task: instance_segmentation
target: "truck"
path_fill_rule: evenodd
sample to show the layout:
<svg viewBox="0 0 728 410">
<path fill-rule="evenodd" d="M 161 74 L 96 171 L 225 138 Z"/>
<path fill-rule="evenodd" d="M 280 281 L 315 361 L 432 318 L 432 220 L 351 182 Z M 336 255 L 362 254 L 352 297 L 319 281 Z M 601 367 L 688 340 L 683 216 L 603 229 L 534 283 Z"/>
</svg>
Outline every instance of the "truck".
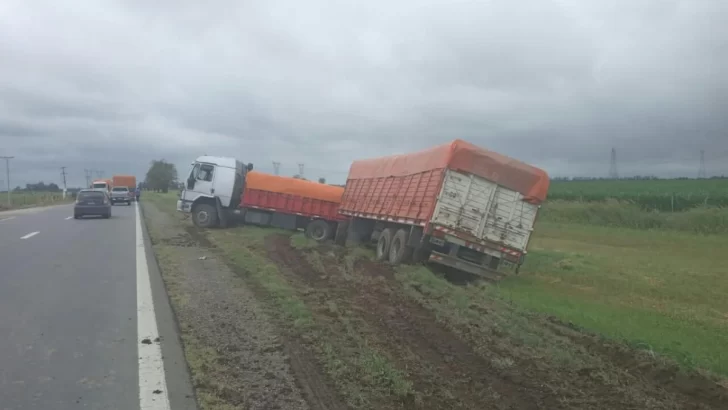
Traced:
<svg viewBox="0 0 728 410">
<path fill-rule="evenodd" d="M 97 179 L 92 181 L 89 188 L 94 190 L 101 191 L 105 192 L 110 195 L 112 186 L 112 181 L 108 179 Z"/>
<path fill-rule="evenodd" d="M 123 187 L 129 188 L 128 189 L 130 200 L 132 202 L 135 198 L 134 192 L 135 192 L 137 186 L 136 177 L 131 175 L 114 175 L 112 178 L 112 188 Z M 113 188 L 112 190 L 112 196 L 113 194 Z"/>
<path fill-rule="evenodd" d="M 224 227 L 236 222 L 294 230 L 304 230 L 305 235 L 318 241 L 330 239 L 339 228 L 339 224 L 348 218 L 338 212 L 339 205 L 344 188 L 293 178 L 284 177 L 253 171 L 253 165 L 228 157 L 201 156 L 194 161 L 176 206 L 178 211 L 191 214 L 192 223 L 201 228 Z"/>
<path fill-rule="evenodd" d="M 528 246 L 541 203 L 545 200 L 549 185 L 549 177 L 545 171 L 519 161 L 460 140 L 454 141 L 414 153 L 355 161 L 351 164 L 339 210 L 341 214 L 349 217 L 343 240 L 347 245 L 371 241 L 376 244 L 376 259 L 394 264 L 410 262 L 424 262 L 433 263 L 494 280 L 500 279 L 509 272 L 517 273 L 527 254 Z"/>
</svg>

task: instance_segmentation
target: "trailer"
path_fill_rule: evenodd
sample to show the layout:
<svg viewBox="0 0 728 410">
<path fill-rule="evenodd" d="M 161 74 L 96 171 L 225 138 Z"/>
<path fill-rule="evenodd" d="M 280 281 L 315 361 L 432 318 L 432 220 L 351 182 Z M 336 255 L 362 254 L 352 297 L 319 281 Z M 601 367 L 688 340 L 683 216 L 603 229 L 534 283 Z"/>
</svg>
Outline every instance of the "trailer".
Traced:
<svg viewBox="0 0 728 410">
<path fill-rule="evenodd" d="M 306 235 L 318 241 L 330 239 L 339 227 L 339 223 L 348 219 L 338 211 L 344 188 L 298 179 L 267 174 L 252 170 L 252 164 L 245 165 L 234 158 L 224 157 L 201 156 L 193 163 L 184 188 L 177 203 L 177 211 L 190 213 L 194 224 L 200 228 L 225 227 L 236 222 L 295 230 L 304 230 Z"/>
<path fill-rule="evenodd" d="M 528 246 L 541 203 L 545 200 L 549 185 L 549 178 L 545 171 L 461 140 L 454 141 L 415 153 L 356 161 L 351 165 L 340 207 L 340 213 L 350 218 L 343 241 L 350 245 L 373 240 L 376 244 L 376 256 L 378 260 L 397 264 L 411 261 L 436 263 L 473 274 L 497 280 L 510 271 L 518 272 L 525 259 Z"/>
</svg>

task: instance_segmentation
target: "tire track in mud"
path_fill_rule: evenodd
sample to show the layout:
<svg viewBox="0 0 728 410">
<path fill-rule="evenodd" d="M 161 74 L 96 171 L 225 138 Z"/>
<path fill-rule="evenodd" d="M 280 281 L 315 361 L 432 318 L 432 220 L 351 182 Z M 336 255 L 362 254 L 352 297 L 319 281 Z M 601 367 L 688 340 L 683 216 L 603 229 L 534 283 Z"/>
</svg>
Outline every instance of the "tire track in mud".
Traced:
<svg viewBox="0 0 728 410">
<path fill-rule="evenodd" d="M 365 261 L 356 262 L 354 275 L 372 280 L 346 281 L 337 267 L 343 264 L 324 264 L 325 272 L 317 271 L 300 251 L 291 247 L 289 237 L 282 235 L 268 237 L 266 243 L 269 257 L 310 286 L 318 289 L 330 297 L 335 297 L 345 305 L 375 333 L 373 342 L 379 349 L 387 352 L 400 368 L 407 370 L 415 388 L 423 397 L 420 403 L 413 404 L 413 408 L 481 409 L 485 408 L 504 409 L 550 409 L 558 407 L 558 403 L 550 399 L 542 392 L 525 389 L 518 383 L 505 377 L 468 345 L 438 323 L 432 313 L 401 295 L 391 287 L 393 272 L 385 266 Z"/>
</svg>

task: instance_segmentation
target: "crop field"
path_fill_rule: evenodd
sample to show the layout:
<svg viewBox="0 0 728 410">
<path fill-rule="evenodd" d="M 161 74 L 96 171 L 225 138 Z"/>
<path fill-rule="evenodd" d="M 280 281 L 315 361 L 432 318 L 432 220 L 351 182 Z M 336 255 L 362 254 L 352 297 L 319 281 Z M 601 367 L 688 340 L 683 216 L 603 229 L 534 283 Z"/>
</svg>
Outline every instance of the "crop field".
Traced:
<svg viewBox="0 0 728 410">
<path fill-rule="evenodd" d="M 581 201 L 588 202 L 603 201 L 609 198 L 632 203 L 639 206 L 643 209 L 676 212 L 706 205 L 724 207 L 728 206 L 728 179 L 703 179 L 699 180 L 605 180 L 583 181 L 552 181 L 548 196 L 549 200 Z"/>
<path fill-rule="evenodd" d="M 35 206 L 51 205 L 56 203 L 60 203 L 64 202 L 63 195 L 59 192 L 10 192 L 10 198 L 11 204 L 10 208 L 13 209 Z M 0 210 L 8 209 L 7 192 L 0 193 Z M 67 195 L 65 202 L 72 201 L 70 195 Z"/>
<path fill-rule="evenodd" d="M 173 194 L 143 195 L 144 211 L 171 300 L 179 316 L 185 350 L 202 409 L 244 408 L 269 382 L 245 372 L 248 356 L 263 359 L 279 351 L 293 352 L 289 359 L 298 385 L 315 397 L 303 397 L 311 409 L 600 409 L 629 408 L 652 409 L 728 409 L 728 303 L 723 296 L 728 290 L 728 280 L 723 273 L 728 262 L 722 252 L 728 245 L 725 237 L 667 229 L 640 230 L 578 222 L 539 221 L 524 270 L 494 285 L 413 264 L 395 268 L 372 260 L 373 252 L 365 247 L 348 248 L 313 242 L 295 232 L 248 226 L 201 231 L 191 227 L 189 219 L 175 211 Z M 254 303 L 244 297 L 223 294 L 250 288 L 280 331 L 279 344 L 250 352 L 250 345 L 271 338 L 267 333 L 237 345 L 233 341 L 262 330 L 247 321 L 244 307 Z M 287 388 L 275 385 L 287 399 L 292 403 L 301 399 Z M 216 260 L 224 261 L 230 270 L 216 271 Z M 265 379 L 279 380 L 278 370 L 271 371 Z"/>
</svg>

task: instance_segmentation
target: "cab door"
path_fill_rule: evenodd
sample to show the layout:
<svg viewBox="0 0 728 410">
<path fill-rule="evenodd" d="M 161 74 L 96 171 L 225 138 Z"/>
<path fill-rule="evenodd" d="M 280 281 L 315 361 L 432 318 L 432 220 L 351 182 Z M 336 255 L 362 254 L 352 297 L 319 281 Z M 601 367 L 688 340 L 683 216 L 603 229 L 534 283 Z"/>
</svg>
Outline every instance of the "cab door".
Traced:
<svg viewBox="0 0 728 410">
<path fill-rule="evenodd" d="M 183 200 L 194 201 L 197 197 L 202 196 L 210 197 L 215 195 L 214 184 L 215 168 L 217 167 L 213 164 L 205 163 L 195 163 L 186 182 L 186 187 Z"/>
</svg>

